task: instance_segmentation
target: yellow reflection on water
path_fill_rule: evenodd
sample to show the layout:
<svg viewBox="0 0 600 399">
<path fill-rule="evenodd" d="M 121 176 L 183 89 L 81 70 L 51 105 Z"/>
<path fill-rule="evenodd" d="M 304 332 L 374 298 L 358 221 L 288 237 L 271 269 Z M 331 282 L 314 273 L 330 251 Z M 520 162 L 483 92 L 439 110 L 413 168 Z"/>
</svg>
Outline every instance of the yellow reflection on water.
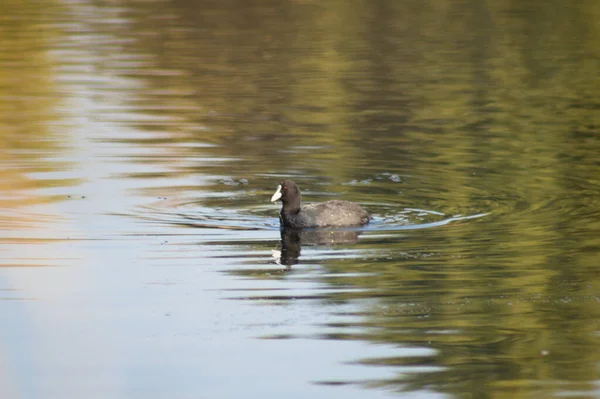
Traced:
<svg viewBox="0 0 600 399">
<path fill-rule="evenodd" d="M 57 64 L 50 54 L 53 42 L 59 39 L 59 31 L 46 21 L 54 8 L 51 2 L 41 6 L 14 1 L 3 2 L 2 20 L 0 24 L 0 166 L 0 208 L 5 209 L 18 208 L 51 201 L 54 197 L 36 194 L 38 189 L 77 184 L 76 180 L 67 178 L 55 177 L 53 173 L 64 169 L 67 165 L 65 149 L 66 138 L 63 130 L 56 124 L 61 120 L 56 108 L 62 103 L 61 93 L 55 80 Z M 15 215 L 5 210 L 4 220 Z"/>
</svg>

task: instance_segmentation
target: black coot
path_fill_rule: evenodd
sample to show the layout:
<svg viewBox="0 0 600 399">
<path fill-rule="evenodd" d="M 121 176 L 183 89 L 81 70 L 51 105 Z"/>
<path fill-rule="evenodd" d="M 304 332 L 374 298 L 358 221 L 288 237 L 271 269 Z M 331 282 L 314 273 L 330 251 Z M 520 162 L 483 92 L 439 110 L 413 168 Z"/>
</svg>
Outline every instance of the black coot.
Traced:
<svg viewBox="0 0 600 399">
<path fill-rule="evenodd" d="M 286 227 L 298 228 L 311 227 L 333 227 L 356 226 L 367 224 L 370 219 L 369 214 L 362 208 L 358 204 L 347 201 L 339 200 L 333 200 L 318 204 L 302 205 L 300 190 L 296 184 L 290 180 L 285 180 L 278 186 L 274 195 L 272 196 L 271 201 L 281 200 L 283 204 L 280 214 L 280 220 L 282 225 Z"/>
</svg>

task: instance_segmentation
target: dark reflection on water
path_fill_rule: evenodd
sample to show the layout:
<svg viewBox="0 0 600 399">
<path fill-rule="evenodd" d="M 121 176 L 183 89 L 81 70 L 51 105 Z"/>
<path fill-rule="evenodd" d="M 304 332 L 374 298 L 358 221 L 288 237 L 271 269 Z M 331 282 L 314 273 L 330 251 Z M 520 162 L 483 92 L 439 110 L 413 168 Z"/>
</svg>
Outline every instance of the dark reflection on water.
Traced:
<svg viewBox="0 0 600 399">
<path fill-rule="evenodd" d="M 328 245 L 351 244 L 357 243 L 360 233 L 359 231 L 345 230 L 311 230 L 281 229 L 281 250 L 278 260 L 282 265 L 290 266 L 297 264 L 300 256 L 302 245 Z"/>
<path fill-rule="evenodd" d="M 61 397 L 102 392 L 112 396 L 195 397 L 283 396 L 288 397 L 449 397 L 597 397 L 599 376 L 600 142 L 600 9 L 597 2 L 539 4 L 535 2 L 354 1 L 350 2 L 283 1 L 249 2 L 161 0 L 141 2 L 71 2 L 42 5 L 8 1 L 0 21 L 0 296 L 9 321 L 0 335 L 0 365 L 17 377 L 0 378 L 0 397 Z M 373 223 L 359 230 L 280 231 L 276 207 L 267 201 L 281 178 L 294 178 L 309 202 L 338 198 L 359 202 L 375 216 Z"/>
</svg>

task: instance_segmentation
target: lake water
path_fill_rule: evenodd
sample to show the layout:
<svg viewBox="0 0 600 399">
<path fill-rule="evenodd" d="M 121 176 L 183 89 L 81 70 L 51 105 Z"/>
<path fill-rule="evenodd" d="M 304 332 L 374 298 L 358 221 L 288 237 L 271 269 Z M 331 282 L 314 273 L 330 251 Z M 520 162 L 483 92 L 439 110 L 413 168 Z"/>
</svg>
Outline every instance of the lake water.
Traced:
<svg viewBox="0 0 600 399">
<path fill-rule="evenodd" d="M 5 0 L 0 18 L 0 294 L 0 397 L 5 398 L 502 398 L 600 398 L 600 3 L 593 1 L 551 3 L 496 1 L 354 1 L 270 0 L 262 2 L 204 1 L 51 1 L 42 3 Z M 278 205 L 268 201 L 282 179 L 296 180 L 307 203 L 338 199 L 356 201 L 373 214 L 374 221 L 364 228 L 329 231 L 279 232 Z"/>
</svg>

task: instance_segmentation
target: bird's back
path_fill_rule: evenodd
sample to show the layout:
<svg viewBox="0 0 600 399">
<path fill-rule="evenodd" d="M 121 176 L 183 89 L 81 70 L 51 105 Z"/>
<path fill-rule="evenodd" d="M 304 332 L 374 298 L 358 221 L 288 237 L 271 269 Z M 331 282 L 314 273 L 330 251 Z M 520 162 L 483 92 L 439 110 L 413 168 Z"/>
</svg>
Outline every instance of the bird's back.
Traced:
<svg viewBox="0 0 600 399">
<path fill-rule="evenodd" d="M 370 218 L 369 214 L 357 204 L 352 202 L 340 200 L 332 200 L 323 203 L 307 205 L 303 206 L 299 213 L 304 214 L 301 218 L 306 225 L 317 227 L 329 227 L 358 226 L 363 225 L 369 222 Z"/>
</svg>

